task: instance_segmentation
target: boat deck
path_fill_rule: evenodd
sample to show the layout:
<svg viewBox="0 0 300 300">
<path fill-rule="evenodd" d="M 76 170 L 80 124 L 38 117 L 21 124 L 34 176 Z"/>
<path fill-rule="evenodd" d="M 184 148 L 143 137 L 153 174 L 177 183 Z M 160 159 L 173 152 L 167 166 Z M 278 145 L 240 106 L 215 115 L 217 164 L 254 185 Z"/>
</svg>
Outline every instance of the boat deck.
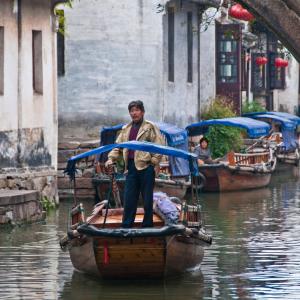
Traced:
<svg viewBox="0 0 300 300">
<path fill-rule="evenodd" d="M 106 225 L 107 227 L 112 228 L 116 228 L 121 227 L 123 213 L 123 209 L 109 209 L 107 214 Z M 94 218 L 91 224 L 97 227 L 100 227 L 104 222 L 106 210 L 104 209 L 103 209 L 101 214 Z M 141 227 L 144 215 L 144 210 L 140 208 L 138 208 L 134 224 L 134 227 L 138 227 L 137 228 Z M 164 222 L 160 217 L 155 214 L 153 214 L 153 226 L 156 227 L 160 227 L 164 226 Z"/>
</svg>

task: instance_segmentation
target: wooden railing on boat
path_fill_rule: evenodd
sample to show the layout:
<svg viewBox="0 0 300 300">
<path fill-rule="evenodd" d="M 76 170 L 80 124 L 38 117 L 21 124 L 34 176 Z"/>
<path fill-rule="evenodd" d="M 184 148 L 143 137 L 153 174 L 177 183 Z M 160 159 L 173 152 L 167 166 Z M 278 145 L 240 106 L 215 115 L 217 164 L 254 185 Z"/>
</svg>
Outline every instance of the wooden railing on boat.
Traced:
<svg viewBox="0 0 300 300">
<path fill-rule="evenodd" d="M 263 163 L 267 163 L 270 159 L 270 155 L 269 151 L 264 151 L 266 152 L 252 153 L 238 153 L 230 152 L 228 155 L 228 161 L 230 166 L 241 165 L 245 165 L 245 166 Z"/>
</svg>

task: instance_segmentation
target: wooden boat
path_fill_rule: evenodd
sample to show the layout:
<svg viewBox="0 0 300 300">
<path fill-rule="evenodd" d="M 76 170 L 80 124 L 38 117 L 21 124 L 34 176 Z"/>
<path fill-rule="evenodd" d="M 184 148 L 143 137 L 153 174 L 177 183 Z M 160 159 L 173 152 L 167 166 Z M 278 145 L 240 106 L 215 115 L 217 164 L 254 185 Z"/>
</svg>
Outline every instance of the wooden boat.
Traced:
<svg viewBox="0 0 300 300">
<path fill-rule="evenodd" d="M 183 272 L 190 268 L 198 267 L 204 256 L 203 245 L 211 242 L 211 237 L 206 234 L 202 225 L 200 206 L 198 202 L 192 203 L 177 203 L 177 207 L 180 211 L 179 221 L 175 224 L 166 223 L 161 215 L 153 215 L 154 228 L 141 228 L 144 213 L 142 208 L 138 208 L 133 228 L 121 228 L 123 209 L 114 207 L 109 198 L 96 206 L 90 216 L 85 218 L 82 204 L 74 205 L 71 214 L 71 223 L 66 237 L 62 238 L 60 244 L 63 249 L 68 249 L 73 266 L 78 271 L 106 278 L 148 278 L 161 277 L 169 273 L 173 274 Z M 115 147 L 146 151 L 166 155 L 171 155 L 187 159 L 193 173 L 198 172 L 194 154 L 181 150 L 145 142 L 132 141 L 125 143 L 102 146 L 98 148 L 76 156 L 69 159 L 66 173 L 75 181 L 75 162 L 91 155 L 99 154 L 109 151 Z"/>
<path fill-rule="evenodd" d="M 204 164 L 199 166 L 199 170 L 202 175 L 202 181 L 200 185 L 203 191 L 214 192 L 220 192 L 241 190 L 265 187 L 270 183 L 271 178 L 271 174 L 274 170 L 276 166 L 276 158 L 274 157 L 272 149 L 260 149 L 254 148 L 254 149 L 245 153 L 236 153 L 232 152 L 228 153 L 226 160 L 221 160 L 217 163 L 211 164 Z M 187 127 L 190 138 L 203 133 L 203 129 L 208 130 L 209 126 L 218 125 L 239 127 L 245 129 L 250 138 L 255 138 L 266 135 L 268 134 L 270 127 L 267 123 L 242 117 L 235 117 L 237 118 L 214 119 L 193 124 Z"/>
<path fill-rule="evenodd" d="M 299 134 L 300 118 L 294 115 L 288 113 L 282 112 L 274 112 L 261 112 L 246 114 L 251 118 L 264 121 L 268 123 L 272 126 L 272 134 L 264 142 L 275 148 L 275 152 L 278 162 L 286 164 L 299 165 L 300 161 L 299 148 Z"/>
<path fill-rule="evenodd" d="M 203 191 L 212 192 L 224 192 L 242 190 L 265 187 L 270 183 L 271 178 L 271 174 L 274 170 L 276 165 L 276 160 L 271 158 L 272 156 L 271 151 L 256 153 L 249 153 L 245 154 L 239 153 L 233 153 L 228 155 L 233 157 L 226 161 L 221 161 L 217 164 L 206 164 L 199 166 L 200 173 L 204 175 Z"/>
<path fill-rule="evenodd" d="M 183 198 L 185 195 L 187 190 L 191 185 L 189 174 L 189 167 L 187 161 L 176 157 L 164 156 L 163 160 L 160 164 L 160 171 L 155 180 L 155 190 L 164 192 L 174 197 Z M 188 139 L 186 130 L 167 123 L 155 123 L 160 130 L 164 138 L 166 145 L 188 151 Z M 107 154 L 105 153 L 97 158 L 97 162 L 96 175 L 93 179 L 93 183 L 95 187 L 99 199 L 105 199 L 107 190 L 108 190 L 110 180 L 105 171 L 104 164 L 107 159 Z M 100 133 L 100 145 L 105 145 L 114 143 L 118 135 L 124 124 L 120 124 L 110 127 L 104 127 Z M 122 168 L 123 163 L 119 162 L 121 166 L 118 173 L 117 178 L 120 190 L 123 191 L 124 187 L 125 179 Z"/>
</svg>

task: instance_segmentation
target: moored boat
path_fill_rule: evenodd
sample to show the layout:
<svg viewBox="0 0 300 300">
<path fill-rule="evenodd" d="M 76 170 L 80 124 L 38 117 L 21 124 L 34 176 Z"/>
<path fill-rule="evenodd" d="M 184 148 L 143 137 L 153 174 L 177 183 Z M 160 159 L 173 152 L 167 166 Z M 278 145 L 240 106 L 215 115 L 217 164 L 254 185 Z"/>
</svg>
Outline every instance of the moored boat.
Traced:
<svg viewBox="0 0 300 300">
<path fill-rule="evenodd" d="M 275 154 L 279 162 L 287 164 L 299 165 L 300 160 L 299 147 L 299 140 L 300 118 L 294 115 L 288 113 L 282 112 L 272 112 L 259 112 L 247 114 L 251 118 L 264 121 L 268 123 L 272 126 L 272 134 L 266 142 L 272 145 L 276 150 Z"/>
<path fill-rule="evenodd" d="M 274 170 L 276 165 L 276 159 L 271 148 L 266 149 L 262 148 L 253 148 L 245 153 L 237 153 L 231 152 L 227 154 L 226 159 L 222 159 L 218 160 L 218 163 L 199 165 L 199 170 L 203 177 L 202 187 L 203 191 L 214 192 L 219 192 L 241 190 L 264 187 L 268 185 L 271 178 L 271 174 Z M 242 117 L 236 117 L 234 118 L 214 119 L 192 124 L 187 127 L 188 133 L 191 138 L 203 134 L 208 130 L 210 126 L 217 126 L 219 125 L 237 127 L 245 129 L 249 138 L 258 138 L 269 134 L 270 127 L 267 123 Z"/>
<path fill-rule="evenodd" d="M 77 204 L 76 199 L 71 214 L 71 222 L 67 236 L 62 239 L 60 243 L 62 248 L 69 250 L 72 263 L 75 269 L 82 272 L 99 276 L 103 278 L 130 278 L 135 277 L 144 278 L 161 277 L 170 273 L 174 274 L 183 272 L 190 268 L 198 267 L 204 257 L 203 245 L 211 242 L 211 237 L 205 233 L 201 217 L 201 208 L 197 199 L 190 203 L 179 201 L 174 202 L 166 198 L 161 201 L 169 204 L 177 218 L 175 222 L 170 219 L 168 214 L 164 214 L 162 210 L 156 209 L 153 218 L 154 227 L 148 228 L 141 228 L 144 213 L 143 209 L 138 208 L 133 228 L 121 228 L 123 208 L 117 207 L 119 203 L 112 203 L 109 198 L 96 205 L 92 213 L 86 218 L 81 204 Z M 76 162 L 81 159 L 93 155 L 97 155 L 109 151 L 114 148 L 124 148 L 179 157 L 187 160 L 192 173 L 196 175 L 198 171 L 195 154 L 165 146 L 161 146 L 145 142 L 132 141 L 124 143 L 104 146 L 70 158 L 65 172 L 75 181 Z"/>
</svg>

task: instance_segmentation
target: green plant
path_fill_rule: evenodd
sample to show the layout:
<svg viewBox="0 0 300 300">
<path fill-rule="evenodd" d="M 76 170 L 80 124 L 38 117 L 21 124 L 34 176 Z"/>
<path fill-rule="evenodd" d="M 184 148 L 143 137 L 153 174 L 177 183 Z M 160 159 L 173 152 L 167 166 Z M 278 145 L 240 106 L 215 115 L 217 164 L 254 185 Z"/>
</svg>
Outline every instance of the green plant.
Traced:
<svg viewBox="0 0 300 300">
<path fill-rule="evenodd" d="M 56 203 L 55 202 L 50 200 L 47 196 L 43 196 L 41 200 L 42 206 L 43 206 L 43 210 L 48 211 L 55 208 L 56 207 Z"/>
<path fill-rule="evenodd" d="M 237 128 L 226 126 L 216 125 L 214 126 L 210 126 L 206 137 L 209 141 L 209 146 L 212 153 L 212 158 L 222 157 L 230 151 L 232 150 L 236 151 L 240 151 L 242 144 L 242 134 L 243 130 Z M 222 98 L 218 97 L 213 101 L 208 108 L 203 114 L 203 119 L 212 119 L 234 117 L 237 115 L 234 111 L 232 102 L 226 98 Z"/>
<path fill-rule="evenodd" d="M 250 102 L 246 101 L 248 102 L 243 103 L 242 110 L 243 113 L 258 112 L 265 112 L 266 110 L 260 103 L 254 100 L 255 101 Z"/>
</svg>

